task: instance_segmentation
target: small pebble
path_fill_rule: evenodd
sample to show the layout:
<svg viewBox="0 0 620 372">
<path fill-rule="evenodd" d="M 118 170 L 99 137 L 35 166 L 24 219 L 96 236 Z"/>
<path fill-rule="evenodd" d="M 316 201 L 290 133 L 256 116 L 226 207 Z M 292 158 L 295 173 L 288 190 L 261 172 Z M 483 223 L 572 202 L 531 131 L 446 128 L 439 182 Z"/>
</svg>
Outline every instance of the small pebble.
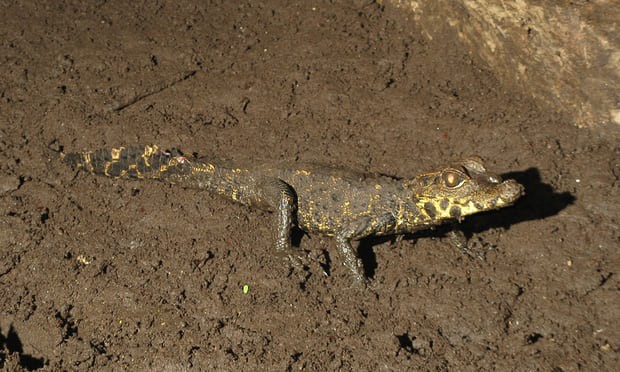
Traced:
<svg viewBox="0 0 620 372">
<path fill-rule="evenodd" d="M 14 191 L 18 189 L 20 185 L 20 181 L 19 177 L 13 176 L 8 176 L 6 177 L 0 177 L 0 195 Z"/>
</svg>

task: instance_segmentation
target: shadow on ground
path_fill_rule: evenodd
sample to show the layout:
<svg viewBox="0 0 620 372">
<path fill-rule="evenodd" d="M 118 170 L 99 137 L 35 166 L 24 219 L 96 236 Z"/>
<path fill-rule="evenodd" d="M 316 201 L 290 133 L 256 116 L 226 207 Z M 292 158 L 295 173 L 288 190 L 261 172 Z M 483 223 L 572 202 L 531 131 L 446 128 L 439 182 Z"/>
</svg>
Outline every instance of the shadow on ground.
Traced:
<svg viewBox="0 0 620 372">
<path fill-rule="evenodd" d="M 6 336 L 2 335 L 2 331 L 0 328 L 0 368 L 5 368 L 8 360 L 14 357 L 12 354 L 17 354 L 18 358 L 18 365 L 27 370 L 35 370 L 44 367 L 44 359 L 31 356 L 33 355 L 24 354 L 23 345 L 16 331 L 11 325 Z"/>
</svg>

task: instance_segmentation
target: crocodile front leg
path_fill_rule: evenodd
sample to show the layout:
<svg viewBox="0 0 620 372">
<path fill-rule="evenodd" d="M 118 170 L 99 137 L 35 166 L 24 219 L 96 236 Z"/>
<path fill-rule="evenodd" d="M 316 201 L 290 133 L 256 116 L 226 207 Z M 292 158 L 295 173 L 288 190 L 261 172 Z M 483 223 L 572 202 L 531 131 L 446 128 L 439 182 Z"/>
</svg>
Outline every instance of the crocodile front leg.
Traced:
<svg viewBox="0 0 620 372">
<path fill-rule="evenodd" d="M 287 252 L 291 250 L 291 231 L 295 213 L 297 208 L 296 197 L 295 193 L 292 187 L 280 179 L 275 178 L 263 179 L 257 184 L 260 196 L 261 202 L 265 203 L 273 208 L 276 221 L 276 240 L 275 245 L 277 251 L 283 251 Z"/>
</svg>

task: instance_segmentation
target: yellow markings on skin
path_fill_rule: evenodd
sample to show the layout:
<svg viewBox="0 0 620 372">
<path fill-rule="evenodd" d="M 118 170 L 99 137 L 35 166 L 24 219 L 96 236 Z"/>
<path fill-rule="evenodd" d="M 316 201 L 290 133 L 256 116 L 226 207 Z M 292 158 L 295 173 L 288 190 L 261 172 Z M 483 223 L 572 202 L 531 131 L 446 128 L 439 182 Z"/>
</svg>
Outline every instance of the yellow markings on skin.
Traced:
<svg viewBox="0 0 620 372">
<path fill-rule="evenodd" d="M 438 210 L 434 218 L 430 217 L 425 209 L 425 204 L 429 203 L 430 201 L 432 204 L 432 200 L 427 198 L 421 197 L 419 197 L 417 204 L 416 204 L 420 211 L 420 215 L 423 216 L 422 220 L 426 220 L 427 225 L 428 224 L 428 220 L 433 220 L 442 217 L 442 213 L 444 213 L 444 211 L 440 210 Z"/>
<path fill-rule="evenodd" d="M 471 215 L 480 212 L 480 209 L 476 207 L 474 202 L 470 201 L 464 204 L 460 202 L 454 200 L 450 200 L 449 206 L 446 210 L 441 212 L 441 217 L 450 218 L 450 209 L 455 206 L 460 209 L 460 215 L 463 216 Z"/>
<path fill-rule="evenodd" d="M 315 211 L 315 203 L 312 201 L 308 201 L 307 209 L 308 213 L 304 214 L 306 220 L 308 220 L 310 225 L 314 226 L 315 229 L 319 231 L 324 231 L 328 230 L 327 217 L 325 214 L 317 213 Z"/>
<path fill-rule="evenodd" d="M 232 191 L 231 197 L 234 201 L 238 201 L 238 190 L 234 189 Z"/>
<path fill-rule="evenodd" d="M 118 148 L 113 148 L 111 149 L 111 153 L 112 161 L 116 161 L 120 160 L 120 156 L 125 147 L 120 147 Z"/>
<path fill-rule="evenodd" d="M 299 209 L 298 213 L 299 219 L 306 227 L 312 231 L 322 233 L 328 236 L 333 236 L 332 228 L 330 230 L 329 218 L 326 214 L 316 213 L 315 203 L 309 200 L 306 206 Z"/>
<path fill-rule="evenodd" d="M 92 167 L 91 160 L 92 153 L 93 152 L 90 151 L 82 153 L 82 164 L 79 166 L 85 167 L 91 172 L 94 170 L 93 165 Z"/>
<path fill-rule="evenodd" d="M 193 166 L 192 168 L 194 172 L 211 173 L 213 173 L 215 170 L 215 166 L 212 164 L 208 163 L 204 163 L 202 164 L 198 164 Z"/>
<path fill-rule="evenodd" d="M 90 163 L 91 161 L 92 152 L 90 151 L 88 152 L 87 152 L 83 154 L 83 158 L 85 162 L 86 163 Z"/>
<path fill-rule="evenodd" d="M 236 178 L 235 174 L 231 173 L 227 173 L 223 175 L 223 177 L 224 179 L 231 184 L 234 184 L 235 182 L 235 178 Z"/>
<path fill-rule="evenodd" d="M 317 225 L 318 230 L 321 231 L 325 231 L 329 230 L 328 221 L 328 217 L 324 214 L 322 214 L 319 218 L 319 220 L 315 221 Z"/>
<path fill-rule="evenodd" d="M 380 194 L 373 194 L 375 195 L 371 195 L 371 197 L 369 201 L 367 206 L 367 210 L 370 211 L 375 203 L 376 203 L 380 200 L 381 196 Z"/>
<path fill-rule="evenodd" d="M 383 187 L 379 184 L 377 184 L 373 187 L 377 190 L 381 190 L 382 188 Z"/>
<path fill-rule="evenodd" d="M 117 163 L 121 160 L 120 159 L 121 154 L 125 149 L 125 147 L 121 147 L 117 148 L 113 148 L 110 150 L 111 160 L 105 163 L 104 168 L 104 174 L 107 176 L 111 176 L 109 173 L 109 169 L 112 164 Z M 121 170 L 120 174 L 118 176 L 114 176 L 114 177 L 119 178 L 124 176 L 128 172 L 125 170 Z"/>
<path fill-rule="evenodd" d="M 435 219 L 437 219 L 437 217 L 442 218 L 446 218 L 450 217 L 450 207 L 453 205 L 451 199 L 448 206 L 445 210 L 441 209 L 440 203 L 439 203 L 434 200 L 433 200 L 429 202 L 431 202 L 435 209 L 436 216 Z"/>
<path fill-rule="evenodd" d="M 311 173 L 310 171 L 301 169 L 297 169 L 295 172 L 296 175 L 310 175 Z"/>
<path fill-rule="evenodd" d="M 408 222 L 413 224 L 415 225 L 419 224 L 424 221 L 423 220 L 420 214 L 416 214 L 408 212 L 405 218 Z"/>
<path fill-rule="evenodd" d="M 141 156 L 144 160 L 146 167 L 150 167 L 149 159 L 154 153 L 158 152 L 159 148 L 156 144 L 152 146 L 146 145 L 144 151 L 144 152 Z"/>
<path fill-rule="evenodd" d="M 149 157 L 153 155 L 154 153 L 158 152 L 159 148 L 157 145 L 153 145 L 153 146 L 146 145 L 144 151 L 144 156 Z"/>
<path fill-rule="evenodd" d="M 227 195 L 227 191 L 225 187 L 221 185 L 218 185 L 216 188 L 216 193 L 220 195 Z"/>
<path fill-rule="evenodd" d="M 139 169 L 138 170 L 138 165 L 134 163 L 135 164 L 131 164 L 128 166 L 128 170 L 135 170 L 136 172 L 136 177 L 139 178 L 143 178 L 143 176 Z"/>
<path fill-rule="evenodd" d="M 104 166 L 104 173 L 106 176 L 110 176 L 116 178 L 120 178 L 126 175 L 127 171 L 127 170 L 122 169 L 119 175 L 114 175 L 114 176 L 109 174 L 109 167 L 113 164 L 118 162 L 116 161 L 108 161 L 110 162 L 106 162 Z"/>
<path fill-rule="evenodd" d="M 440 205 L 441 202 L 433 199 L 420 199 L 419 207 L 424 212 L 424 204 L 429 203 L 433 204 L 435 208 L 436 215 L 434 219 L 448 219 L 453 218 L 450 213 L 450 212 L 453 207 L 458 207 L 460 210 L 460 215 L 463 216 L 471 215 L 480 212 L 480 209 L 476 208 L 476 207 L 473 201 L 471 201 L 464 203 L 458 200 L 447 198 L 449 202 L 446 209 L 442 209 Z"/>
<path fill-rule="evenodd" d="M 475 207 L 475 205 L 473 201 L 469 201 L 466 205 L 460 205 L 461 213 L 462 216 L 474 214 L 480 211 L 479 209 Z"/>
<path fill-rule="evenodd" d="M 173 166 L 175 164 L 176 160 L 171 160 L 168 164 L 161 164 L 159 168 L 159 172 L 162 173 L 166 172 L 170 166 Z M 174 163 L 172 162 L 174 161 Z"/>
<path fill-rule="evenodd" d="M 349 202 L 348 200 L 344 202 L 342 206 L 342 214 L 346 216 L 350 216 L 351 215 L 350 206 L 350 200 Z"/>
</svg>

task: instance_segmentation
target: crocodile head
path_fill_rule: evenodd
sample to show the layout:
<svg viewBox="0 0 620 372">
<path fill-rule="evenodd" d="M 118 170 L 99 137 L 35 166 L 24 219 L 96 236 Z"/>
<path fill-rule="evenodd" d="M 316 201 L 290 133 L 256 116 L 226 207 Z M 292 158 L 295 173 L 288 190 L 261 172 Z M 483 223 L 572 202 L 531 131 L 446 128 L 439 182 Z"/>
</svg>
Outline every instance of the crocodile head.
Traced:
<svg viewBox="0 0 620 372">
<path fill-rule="evenodd" d="M 460 221 L 464 216 L 512 205 L 524 192 L 523 186 L 513 180 L 502 181 L 498 175 L 488 172 L 485 167 L 481 158 L 477 157 L 471 157 L 443 169 L 422 174 L 409 181 L 410 186 L 413 192 L 419 208 L 429 217 L 429 221 L 438 221 L 448 219 L 455 219 Z"/>
</svg>

